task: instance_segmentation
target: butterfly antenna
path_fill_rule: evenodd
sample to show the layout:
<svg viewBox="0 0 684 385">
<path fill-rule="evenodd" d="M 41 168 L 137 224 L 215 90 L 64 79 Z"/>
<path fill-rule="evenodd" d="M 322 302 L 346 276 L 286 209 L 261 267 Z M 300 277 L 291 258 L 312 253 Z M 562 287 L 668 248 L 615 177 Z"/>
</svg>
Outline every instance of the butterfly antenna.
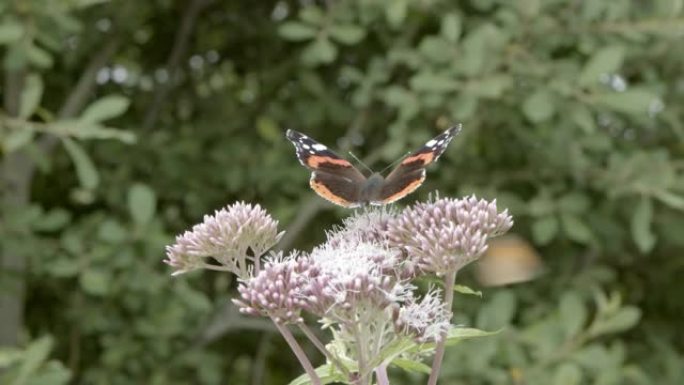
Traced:
<svg viewBox="0 0 684 385">
<path fill-rule="evenodd" d="M 349 152 L 350 156 L 354 159 L 361 165 L 371 173 L 371 174 L 375 172 L 362 161 L 350 151 Z"/>
<path fill-rule="evenodd" d="M 411 152 L 410 151 L 408 152 L 394 162 L 383 169 L 380 173 L 380 174 L 384 174 L 384 172 L 391 168 L 392 168 L 405 159 Z"/>
</svg>

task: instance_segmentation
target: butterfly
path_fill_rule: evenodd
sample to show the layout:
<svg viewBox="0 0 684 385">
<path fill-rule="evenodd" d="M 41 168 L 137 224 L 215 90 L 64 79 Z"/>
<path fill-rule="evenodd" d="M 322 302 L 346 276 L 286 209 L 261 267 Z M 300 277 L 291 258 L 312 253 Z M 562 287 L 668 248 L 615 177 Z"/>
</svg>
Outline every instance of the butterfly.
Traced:
<svg viewBox="0 0 684 385">
<path fill-rule="evenodd" d="M 384 205 L 397 201 L 417 189 L 424 181 L 426 177 L 426 167 L 436 161 L 445 150 L 453 137 L 461 131 L 461 124 L 449 128 L 439 135 L 430 140 L 423 146 L 416 151 L 409 154 L 385 177 L 376 172 L 367 177 L 363 174 L 348 161 L 335 154 L 328 147 L 301 133 L 293 130 L 288 130 L 286 136 L 294 144 L 297 156 L 301 164 L 312 171 L 310 182 L 310 186 L 318 195 L 335 204 L 349 208 L 357 207 L 369 204 L 374 205 Z"/>
</svg>

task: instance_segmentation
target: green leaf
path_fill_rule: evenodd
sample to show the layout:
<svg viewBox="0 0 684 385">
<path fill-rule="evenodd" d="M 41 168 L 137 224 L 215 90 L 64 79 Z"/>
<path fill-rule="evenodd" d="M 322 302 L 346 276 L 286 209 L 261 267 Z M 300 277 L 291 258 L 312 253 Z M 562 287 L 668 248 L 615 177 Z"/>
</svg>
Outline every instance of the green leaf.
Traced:
<svg viewBox="0 0 684 385">
<path fill-rule="evenodd" d="M 282 24 L 278 29 L 278 34 L 282 37 L 287 40 L 294 41 L 298 41 L 309 40 L 313 38 L 318 34 L 318 30 L 312 26 L 298 21 L 289 21 Z"/>
<path fill-rule="evenodd" d="M 343 374 L 335 370 L 334 366 L 326 364 L 318 367 L 315 371 L 319 377 L 322 385 L 331 383 L 336 382 L 346 382 L 346 379 Z M 298 377 L 294 380 L 289 383 L 289 385 L 310 385 L 311 383 L 309 376 L 305 373 Z"/>
<path fill-rule="evenodd" d="M 586 212 L 589 208 L 591 202 L 588 197 L 584 194 L 580 192 L 570 192 L 561 197 L 557 202 L 559 210 L 565 212 L 576 214 L 581 214 Z"/>
<path fill-rule="evenodd" d="M 609 333 L 617 333 L 625 331 L 635 326 L 639 321 L 641 317 L 641 310 L 633 306 L 627 306 L 620 309 L 614 314 L 606 318 L 595 322 L 590 330 L 591 336 L 596 336 Z"/>
<path fill-rule="evenodd" d="M 4 56 L 4 60 L 3 60 L 5 69 L 12 71 L 16 70 L 20 70 L 25 68 L 27 64 L 27 54 L 22 44 L 11 44 L 7 49 Z"/>
<path fill-rule="evenodd" d="M 365 36 L 366 32 L 362 27 L 356 25 L 350 24 L 337 24 L 329 27 L 328 32 L 333 39 L 341 43 L 348 45 L 352 45 L 356 44 L 362 40 Z"/>
<path fill-rule="evenodd" d="M 98 239 L 105 242 L 108 242 L 112 244 L 120 244 L 127 238 L 128 234 L 127 229 L 121 224 L 116 220 L 112 218 L 108 218 L 101 223 L 98 229 Z"/>
<path fill-rule="evenodd" d="M 525 115 L 532 123 L 539 123 L 549 120 L 555 114 L 555 107 L 553 101 L 553 95 L 546 90 L 540 89 L 535 92 L 524 101 L 522 108 Z"/>
<path fill-rule="evenodd" d="M 567 362 L 560 365 L 557 369 L 554 375 L 553 385 L 578 385 L 582 383 L 582 371 L 576 364 Z"/>
<path fill-rule="evenodd" d="M 120 116 L 127 110 L 130 102 L 128 98 L 116 95 L 109 95 L 97 100 L 87 107 L 80 117 L 80 121 L 91 123 L 97 123 Z"/>
<path fill-rule="evenodd" d="M 474 116 L 477 112 L 480 101 L 478 97 L 464 93 L 460 93 L 457 97 L 451 99 L 450 104 L 450 112 L 456 120 L 467 120 Z"/>
<path fill-rule="evenodd" d="M 305 64 L 314 66 L 320 64 L 325 64 L 334 61 L 337 56 L 337 49 L 335 45 L 331 43 L 329 39 L 322 37 L 320 37 L 308 44 L 302 53 L 302 60 Z"/>
<path fill-rule="evenodd" d="M 391 363 L 391 365 L 396 366 L 410 373 L 418 373 L 431 374 L 431 367 L 419 361 L 401 358 L 395 358 Z"/>
<path fill-rule="evenodd" d="M 576 105 L 570 112 L 570 117 L 575 124 L 579 127 L 587 134 L 592 134 L 596 132 L 596 122 L 589 108 L 584 105 Z"/>
<path fill-rule="evenodd" d="M 40 218 L 40 219 L 33 224 L 34 230 L 39 231 L 48 231 L 46 232 L 56 231 L 61 229 L 69 223 L 71 219 L 71 213 L 64 209 L 56 208 L 51 210 Z"/>
<path fill-rule="evenodd" d="M 39 75 L 31 74 L 26 78 L 24 87 L 21 94 L 19 117 L 26 118 L 33 114 L 38 106 L 42 97 L 44 86 L 42 79 Z"/>
<path fill-rule="evenodd" d="M 2 146 L 4 153 L 10 153 L 15 151 L 23 147 L 32 141 L 35 135 L 35 131 L 27 126 L 10 131 L 8 135 L 3 138 Z"/>
<path fill-rule="evenodd" d="M 426 36 L 419 44 L 417 53 L 419 54 L 431 63 L 449 63 L 453 61 L 453 52 L 455 48 L 455 45 L 444 38 L 437 36 Z M 444 70 L 440 72 L 446 77 L 453 78 L 454 76 L 453 72 Z M 424 66 L 426 69 L 426 73 L 435 72 L 429 67 Z"/>
<path fill-rule="evenodd" d="M 31 44 L 26 47 L 25 53 L 26 58 L 29 62 L 37 67 L 42 68 L 50 68 L 53 64 L 53 59 L 49 52 L 35 45 Z"/>
<path fill-rule="evenodd" d="M 481 291 L 476 291 L 469 287 L 464 285 L 455 285 L 454 287 L 454 291 L 463 294 L 479 296 L 481 299 L 483 295 Z"/>
<path fill-rule="evenodd" d="M 23 361 L 13 382 L 12 385 L 19 385 L 28 384 L 30 378 L 46 360 L 53 345 L 53 340 L 51 337 L 45 336 L 31 343 L 24 353 L 23 356 Z"/>
<path fill-rule="evenodd" d="M 396 28 L 400 27 L 403 23 L 406 17 L 408 9 L 408 0 L 393 0 L 386 5 L 385 12 L 386 18 L 388 22 L 391 27 Z"/>
<path fill-rule="evenodd" d="M 447 336 L 446 343 L 449 346 L 454 345 L 463 340 L 467 339 L 483 337 L 492 336 L 500 333 L 502 329 L 494 331 L 487 331 L 475 328 L 457 327 L 452 327 Z"/>
<path fill-rule="evenodd" d="M 324 12 L 318 6 L 312 5 L 313 6 L 308 6 L 302 9 L 299 14 L 300 19 L 309 24 L 316 25 L 321 25 L 326 21 L 326 17 Z"/>
<path fill-rule="evenodd" d="M 22 24 L 16 21 L 7 19 L 0 22 L 0 45 L 13 43 L 20 40 L 24 34 L 24 28 Z"/>
<path fill-rule="evenodd" d="M 564 231 L 568 238 L 579 243 L 588 244 L 592 239 L 592 231 L 579 216 L 573 214 L 565 213 L 560 216 L 562 226 Z"/>
<path fill-rule="evenodd" d="M 130 215 L 136 223 L 141 225 L 149 223 L 154 216 L 156 208 L 156 197 L 155 193 L 148 185 L 141 183 L 136 183 L 129 188 L 128 195 L 128 207 Z"/>
<path fill-rule="evenodd" d="M 620 68 L 624 59 L 625 51 L 624 47 L 620 46 L 608 46 L 597 51 L 585 65 L 579 77 L 579 81 L 580 85 L 590 85 L 599 82 L 601 75 L 616 73 Z"/>
<path fill-rule="evenodd" d="M 91 6 L 103 3 L 106 3 L 112 0 L 76 0 L 75 2 L 75 6 L 79 8 L 84 8 L 91 7 Z"/>
<path fill-rule="evenodd" d="M 417 91 L 438 92 L 442 93 L 457 90 L 459 84 L 452 77 L 446 74 L 442 74 L 426 71 L 419 72 L 410 79 L 410 85 L 413 90 Z"/>
<path fill-rule="evenodd" d="M 551 196 L 546 191 L 542 191 L 531 199 L 528 204 L 529 208 L 528 210 L 531 215 L 537 217 L 544 216 L 555 213 L 556 206 L 556 202 L 552 200 Z"/>
<path fill-rule="evenodd" d="M 118 129 L 108 128 L 97 123 L 93 123 L 80 120 L 65 119 L 46 125 L 47 130 L 60 137 L 67 136 L 80 139 L 114 139 L 126 143 L 136 143 L 136 136 L 131 132 Z"/>
<path fill-rule="evenodd" d="M 476 320 L 477 327 L 488 329 L 501 328 L 510 324 L 515 314 L 517 305 L 517 300 L 514 294 L 508 290 L 504 290 L 496 293 L 485 305 L 481 307 Z"/>
<path fill-rule="evenodd" d="M 61 256 L 60 258 L 51 260 L 51 262 L 47 269 L 53 278 L 71 278 L 76 276 L 79 274 L 81 267 L 77 260 L 65 256 Z"/>
<path fill-rule="evenodd" d="M 452 346 L 457 344 L 466 339 L 485 337 L 495 335 L 501 332 L 502 329 L 492 332 L 485 331 L 480 329 L 473 328 L 457 327 L 453 327 L 449 332 L 446 339 L 446 346 Z M 404 350 L 406 352 L 410 351 L 411 352 L 427 353 L 435 350 L 436 344 L 434 343 L 424 343 L 419 345 L 415 343 L 412 348 Z"/>
<path fill-rule="evenodd" d="M 635 209 L 631 221 L 631 232 L 635 243 L 643 254 L 652 250 L 656 243 L 656 237 L 651 228 L 653 219 L 653 202 L 651 198 L 644 196 L 640 200 Z"/>
<path fill-rule="evenodd" d="M 282 130 L 274 119 L 268 116 L 258 116 L 256 123 L 256 128 L 259 136 L 265 140 L 275 143 L 282 139 Z"/>
<path fill-rule="evenodd" d="M 441 34 L 444 38 L 453 43 L 457 42 L 460 36 L 462 29 L 462 23 L 461 19 L 458 14 L 454 13 L 448 13 L 442 17 L 441 24 Z"/>
<path fill-rule="evenodd" d="M 80 182 L 81 186 L 87 189 L 94 189 L 99 183 L 99 176 L 96 167 L 88 155 L 78 143 L 68 138 L 63 138 L 62 142 L 73 162 L 75 166 L 77 175 Z"/>
<path fill-rule="evenodd" d="M 593 102 L 601 106 L 609 108 L 615 111 L 631 114 L 647 114 L 653 106 L 661 102 L 658 96 L 649 91 L 642 89 L 636 89 L 632 88 L 623 92 L 612 92 L 592 95 L 590 98 Z"/>
<path fill-rule="evenodd" d="M 666 205 L 670 206 L 672 208 L 680 210 L 684 210 L 684 197 L 678 194 L 666 190 L 664 191 L 658 191 L 654 192 L 654 197 L 656 198 Z"/>
<path fill-rule="evenodd" d="M 484 98 L 491 98 L 496 99 L 501 97 L 505 91 L 511 88 L 513 84 L 513 80 L 510 75 L 500 74 L 493 74 L 480 80 L 472 81 L 467 84 L 467 92 L 471 93 L 474 95 Z"/>
<path fill-rule="evenodd" d="M 611 366 L 611 359 L 608 351 L 606 347 L 598 343 L 594 343 L 583 347 L 572 353 L 572 361 L 591 371 L 599 371 L 608 367 Z"/>
<path fill-rule="evenodd" d="M 519 0 L 514 3 L 518 6 L 517 7 L 521 14 L 525 16 L 525 18 L 532 18 L 538 15 L 541 8 L 541 0 Z"/>
<path fill-rule="evenodd" d="M 548 215 L 535 220 L 532 224 L 531 230 L 532 232 L 532 237 L 536 245 L 547 245 L 557 236 L 559 228 L 559 221 L 555 215 Z"/>
<path fill-rule="evenodd" d="M 82 273 L 79 277 L 79 282 L 82 289 L 88 294 L 95 296 L 105 296 L 109 291 L 111 284 L 111 278 L 109 274 L 104 271 L 89 268 Z"/>
<path fill-rule="evenodd" d="M 586 322 L 588 317 L 587 310 L 582 300 L 578 294 L 574 292 L 568 292 L 563 295 L 560 301 L 559 307 L 561 322 L 567 339 L 574 336 L 582 329 Z"/>
</svg>

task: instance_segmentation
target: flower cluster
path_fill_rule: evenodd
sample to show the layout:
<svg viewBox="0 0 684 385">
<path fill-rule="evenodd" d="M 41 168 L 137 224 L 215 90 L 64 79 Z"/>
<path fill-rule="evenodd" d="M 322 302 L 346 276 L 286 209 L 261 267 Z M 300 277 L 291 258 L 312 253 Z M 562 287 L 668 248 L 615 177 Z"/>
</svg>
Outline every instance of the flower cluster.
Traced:
<svg viewBox="0 0 684 385">
<path fill-rule="evenodd" d="M 391 246 L 403 248 L 422 270 L 440 274 L 457 270 L 476 259 L 486 251 L 488 238 L 505 233 L 513 224 L 512 219 L 505 209 L 501 214 L 497 210 L 496 201 L 488 202 L 472 196 L 464 199 L 441 198 L 427 203 L 419 203 L 405 210 L 393 220 L 388 223 L 387 234 Z"/>
<path fill-rule="evenodd" d="M 385 205 L 380 208 L 376 208 L 360 210 L 343 220 L 343 225 L 327 233 L 327 244 L 333 247 L 351 240 L 362 242 L 380 244 L 386 244 L 387 240 L 387 228 L 389 223 L 397 213 L 390 208 L 385 208 Z"/>
<path fill-rule="evenodd" d="M 499 214 L 495 201 L 489 202 L 472 196 L 462 199 L 443 198 L 416 204 L 402 211 L 384 208 L 360 210 L 345 220 L 342 226 L 328 233 L 326 242 L 307 253 L 293 253 L 286 257 L 281 254 L 274 255 L 261 266 L 261 258 L 283 235 L 277 231 L 277 223 L 260 206 L 238 203 L 220 210 L 177 238 L 175 243 L 167 247 L 167 263 L 174 267 L 176 274 L 199 268 L 231 271 L 239 276 L 239 296 L 233 302 L 243 314 L 270 317 L 306 370 L 313 381 L 318 376 L 286 325 L 294 323 L 351 383 L 371 383 L 374 370 L 387 366 L 382 360 L 386 351 L 412 340 L 418 343 L 436 342 L 436 354 L 440 362 L 450 326 L 453 282 L 458 270 L 481 255 L 486 251 L 488 239 L 508 231 L 513 223 L 506 210 Z M 411 280 L 426 273 L 434 273 L 445 278 L 445 299 L 435 290 L 430 290 L 420 299 L 416 298 Z M 331 330 L 334 339 L 328 346 L 321 343 L 304 322 L 303 312 L 313 315 Z M 346 366 L 351 359 L 355 365 Z"/>
<path fill-rule="evenodd" d="M 234 303 L 240 308 L 240 312 L 251 315 L 258 315 L 270 317 L 277 323 L 290 323 L 303 322 L 300 314 L 306 303 L 301 294 L 308 281 L 309 258 L 297 258 L 296 253 L 285 258 L 279 255 L 269 260 L 262 269 L 253 277 L 240 284 L 238 289 L 242 299 L 233 299 Z"/>
<path fill-rule="evenodd" d="M 394 270 L 399 264 L 400 253 L 377 244 L 354 240 L 333 244 L 327 244 L 315 249 L 310 256 L 311 269 L 309 273 L 310 280 L 306 292 L 307 301 L 311 312 L 317 315 L 343 321 L 355 318 L 352 313 L 363 305 L 382 310 L 395 301 L 400 301 L 405 294 L 405 286 L 398 278 Z"/>
<path fill-rule="evenodd" d="M 396 332 L 413 338 L 420 343 L 431 342 L 437 342 L 442 339 L 450 327 L 451 312 L 442 301 L 438 291 L 430 291 L 419 301 L 412 297 L 404 304 L 393 309 L 393 319 Z"/>
<path fill-rule="evenodd" d="M 245 277 L 248 268 L 246 259 L 256 261 L 269 249 L 276 244 L 283 234 L 278 232 L 277 228 L 278 222 L 271 217 L 261 206 L 238 202 L 230 206 L 217 211 L 213 215 L 205 215 L 202 223 L 195 225 L 192 229 L 176 237 L 176 242 L 166 248 L 167 258 L 165 262 L 175 268 L 175 275 L 199 268 L 211 268 L 217 266 L 206 263 L 206 259 L 210 257 L 219 263 L 221 267 L 234 273 L 241 277 Z"/>
</svg>

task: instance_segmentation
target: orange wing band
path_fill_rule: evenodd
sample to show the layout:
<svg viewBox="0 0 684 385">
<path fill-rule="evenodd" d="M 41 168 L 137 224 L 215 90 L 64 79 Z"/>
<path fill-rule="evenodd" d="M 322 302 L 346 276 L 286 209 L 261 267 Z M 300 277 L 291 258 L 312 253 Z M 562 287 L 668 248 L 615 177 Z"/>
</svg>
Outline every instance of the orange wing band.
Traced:
<svg viewBox="0 0 684 385">
<path fill-rule="evenodd" d="M 346 160 L 342 159 L 337 159 L 329 157 L 317 156 L 310 156 L 307 160 L 308 166 L 314 168 L 319 168 L 323 164 L 331 164 L 335 166 L 346 168 L 352 167 L 351 163 Z"/>
<path fill-rule="evenodd" d="M 411 182 L 398 192 L 381 201 L 385 204 L 392 203 L 402 198 L 416 190 L 424 181 L 426 177 L 423 172 L 422 178 L 418 179 Z"/>
<path fill-rule="evenodd" d="M 314 179 L 310 179 L 310 184 L 311 188 L 320 196 L 329 201 L 335 204 L 345 207 L 352 207 L 357 206 L 357 204 L 349 201 L 338 196 L 331 192 L 323 183 L 319 182 Z"/>
<path fill-rule="evenodd" d="M 403 165 L 411 165 L 415 163 L 420 162 L 419 165 L 426 165 L 430 163 L 434 160 L 434 154 L 431 152 L 424 152 L 426 153 L 422 153 L 410 156 L 404 159 L 401 163 Z"/>
</svg>

